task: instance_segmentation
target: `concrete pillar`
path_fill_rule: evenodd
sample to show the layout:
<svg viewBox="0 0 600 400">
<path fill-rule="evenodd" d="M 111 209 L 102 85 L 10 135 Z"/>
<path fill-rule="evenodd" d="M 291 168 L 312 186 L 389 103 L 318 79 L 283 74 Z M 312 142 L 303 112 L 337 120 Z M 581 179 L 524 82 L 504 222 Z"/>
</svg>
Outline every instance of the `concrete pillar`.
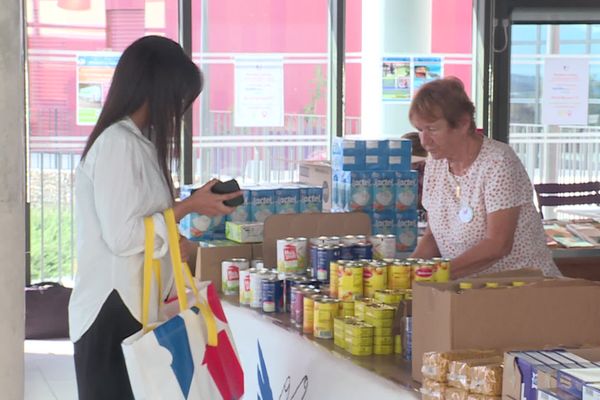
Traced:
<svg viewBox="0 0 600 400">
<path fill-rule="evenodd" d="M 0 9 L 0 35 L 3 39 L 0 43 L 0 117 L 0 213 L 0 312 L 2 319 L 0 326 L 0 386 L 3 399 L 13 400 L 24 399 L 24 354 L 23 350 L 24 330 L 24 288 L 25 266 L 25 127 L 24 111 L 25 106 L 23 33 L 23 13 L 21 1 L 8 1 Z"/>
<path fill-rule="evenodd" d="M 384 55 L 422 55 L 431 53 L 431 16 L 432 0 L 363 0 L 362 13 L 362 54 L 363 58 L 361 107 L 362 113 L 362 129 L 363 135 L 371 137 L 396 137 L 413 130 L 407 118 L 409 103 L 382 103 L 382 59 Z"/>
</svg>

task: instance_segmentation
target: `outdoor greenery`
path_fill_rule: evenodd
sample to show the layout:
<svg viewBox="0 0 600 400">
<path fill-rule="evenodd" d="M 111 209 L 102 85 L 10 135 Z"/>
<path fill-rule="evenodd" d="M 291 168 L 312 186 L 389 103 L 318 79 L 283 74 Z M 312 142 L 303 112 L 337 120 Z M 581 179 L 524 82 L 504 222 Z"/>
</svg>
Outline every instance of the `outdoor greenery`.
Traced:
<svg viewBox="0 0 600 400">
<path fill-rule="evenodd" d="M 72 241 L 71 234 L 72 216 L 69 210 L 62 210 L 60 216 L 56 206 L 45 204 L 43 218 L 41 205 L 32 205 L 31 210 L 30 226 L 31 230 L 31 282 L 48 281 L 58 281 L 64 278 L 71 279 L 72 271 L 72 253 L 74 257 L 74 236 Z M 60 224 L 60 247 L 59 244 L 59 222 Z M 43 240 L 43 251 L 42 248 L 42 238 Z"/>
</svg>

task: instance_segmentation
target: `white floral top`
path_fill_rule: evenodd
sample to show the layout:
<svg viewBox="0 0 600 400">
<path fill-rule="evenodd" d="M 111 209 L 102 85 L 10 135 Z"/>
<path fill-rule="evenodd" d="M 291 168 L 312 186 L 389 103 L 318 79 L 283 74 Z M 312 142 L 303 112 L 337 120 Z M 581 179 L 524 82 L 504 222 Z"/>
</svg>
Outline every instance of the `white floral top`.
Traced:
<svg viewBox="0 0 600 400">
<path fill-rule="evenodd" d="M 463 176 L 455 176 L 451 173 L 446 159 L 436 160 L 428 159 L 426 164 L 423 191 L 423 204 L 428 212 L 428 222 L 442 257 L 455 258 L 484 239 L 487 226 L 487 214 L 500 210 L 521 206 L 512 252 L 481 273 L 488 273 L 530 267 L 541 269 L 547 276 L 559 276 L 560 272 L 552 260 L 551 252 L 547 247 L 540 217 L 533 203 L 533 188 L 526 171 L 515 153 L 508 145 L 485 137 L 479 155 Z M 472 219 L 468 222 L 461 221 L 458 216 L 459 212 L 466 204 L 473 212 Z M 456 194 L 457 186 L 460 186 L 460 200 Z"/>
</svg>

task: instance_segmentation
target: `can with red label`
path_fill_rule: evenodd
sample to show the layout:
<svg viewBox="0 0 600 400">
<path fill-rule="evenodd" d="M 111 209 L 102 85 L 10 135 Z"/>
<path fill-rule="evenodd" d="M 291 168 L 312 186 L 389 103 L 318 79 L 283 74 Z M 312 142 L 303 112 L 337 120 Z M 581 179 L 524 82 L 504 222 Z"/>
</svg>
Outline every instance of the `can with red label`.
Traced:
<svg viewBox="0 0 600 400">
<path fill-rule="evenodd" d="M 222 270 L 222 290 L 223 294 L 228 295 L 239 295 L 239 275 L 240 269 L 248 269 L 248 261 L 245 259 L 231 259 L 229 260 L 225 260 L 221 262 Z"/>
<path fill-rule="evenodd" d="M 277 240 L 277 268 L 278 272 L 303 272 L 307 267 L 307 238 L 287 238 Z"/>
<path fill-rule="evenodd" d="M 379 261 L 373 261 L 363 267 L 363 295 L 366 297 L 373 297 L 376 290 L 386 289 L 388 285 L 388 268 L 387 264 Z"/>
<path fill-rule="evenodd" d="M 433 274 L 435 266 L 435 263 L 431 261 L 423 261 L 413 266 L 414 278 L 414 282 L 429 282 L 433 281 Z"/>
<path fill-rule="evenodd" d="M 252 272 L 256 272 L 256 268 L 250 268 L 248 269 L 239 271 L 239 301 L 240 305 L 250 305 L 251 300 L 250 279 L 250 275 Z"/>
</svg>

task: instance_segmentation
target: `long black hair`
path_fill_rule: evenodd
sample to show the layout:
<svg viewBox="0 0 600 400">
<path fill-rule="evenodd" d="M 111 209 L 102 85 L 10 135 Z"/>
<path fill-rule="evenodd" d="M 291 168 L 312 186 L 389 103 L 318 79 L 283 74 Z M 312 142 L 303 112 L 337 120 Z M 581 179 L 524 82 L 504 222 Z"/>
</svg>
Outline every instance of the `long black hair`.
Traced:
<svg viewBox="0 0 600 400">
<path fill-rule="evenodd" d="M 179 44 L 170 39 L 159 36 L 146 36 L 137 40 L 127 47 L 121 56 L 115 70 L 106 100 L 97 122 L 88 139 L 82 155 L 83 160 L 96 140 L 107 127 L 135 112 L 147 102 L 149 118 L 148 128 L 141 131 L 153 143 L 156 149 L 160 167 L 173 196 L 174 190 L 170 169 L 173 164 L 178 164 L 180 153 L 180 143 L 181 121 L 184 114 L 201 92 L 203 83 L 202 75 L 199 69 L 185 53 Z"/>
</svg>

